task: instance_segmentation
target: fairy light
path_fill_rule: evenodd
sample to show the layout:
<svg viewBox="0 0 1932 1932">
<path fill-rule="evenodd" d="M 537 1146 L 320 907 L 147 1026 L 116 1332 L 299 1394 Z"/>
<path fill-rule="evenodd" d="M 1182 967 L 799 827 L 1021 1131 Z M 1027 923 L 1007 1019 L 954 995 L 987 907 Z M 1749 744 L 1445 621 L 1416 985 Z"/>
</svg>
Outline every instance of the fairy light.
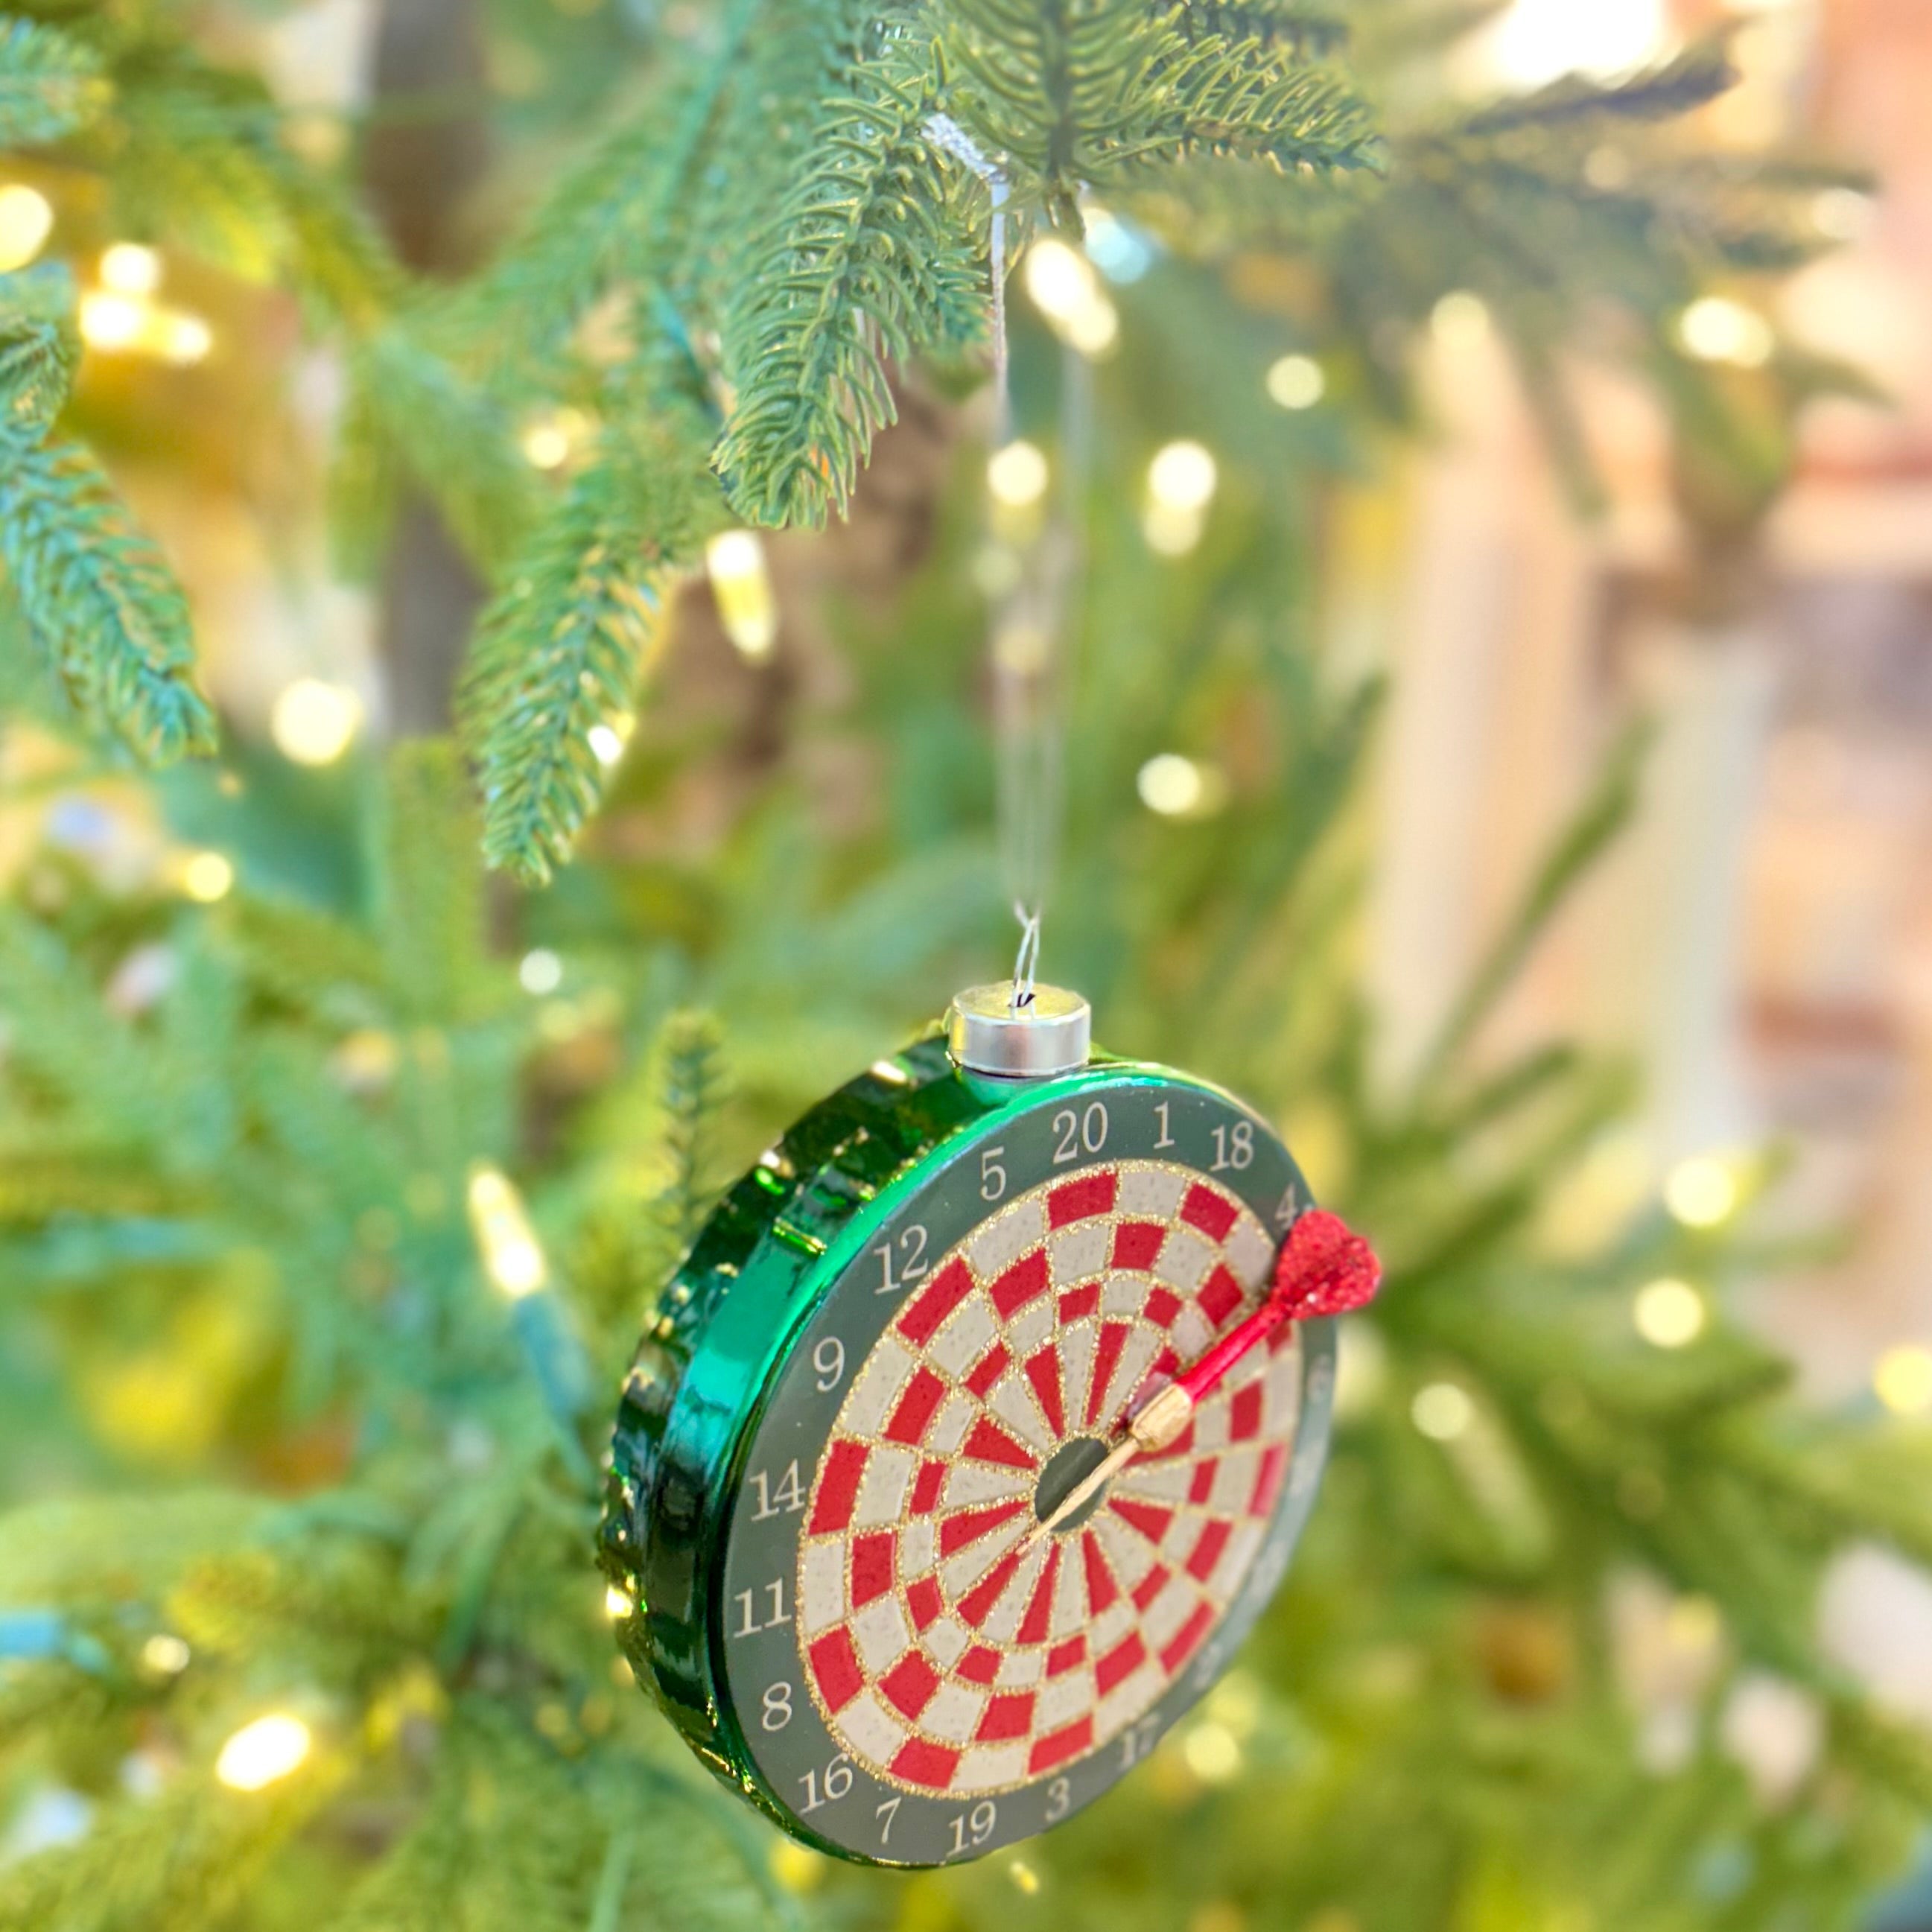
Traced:
<svg viewBox="0 0 1932 1932">
<path fill-rule="evenodd" d="M 1437 343 L 1453 351 L 1477 348 L 1490 339 L 1492 327 L 1489 309 L 1480 297 L 1468 290 L 1456 290 L 1444 295 L 1436 304 L 1431 313 L 1431 331 Z"/>
<path fill-rule="evenodd" d="M 146 318 L 146 306 L 140 298 L 110 292 L 92 291 L 82 296 L 79 312 L 79 328 L 83 340 L 91 348 L 113 352 L 132 347 L 140 338 Z"/>
<path fill-rule="evenodd" d="M 154 308 L 148 314 L 142 333 L 142 346 L 149 349 L 161 360 L 175 366 L 190 366 L 206 359 L 214 346 L 214 335 L 210 326 L 202 317 L 183 311 Z"/>
<path fill-rule="evenodd" d="M 1879 1359 L 1872 1376 L 1874 1390 L 1882 1404 L 1892 1413 L 1901 1416 L 1932 1415 L 1932 1348 L 1916 1345 L 1900 1345 L 1888 1349 Z"/>
<path fill-rule="evenodd" d="M 550 470 L 562 466 L 570 454 L 569 441 L 563 430 L 554 421 L 546 419 L 532 423 L 524 430 L 520 446 L 526 460 L 539 470 Z"/>
<path fill-rule="evenodd" d="M 616 1585 L 607 1587 L 604 1600 L 605 1614 L 613 1621 L 620 1620 L 628 1616 L 634 1608 L 633 1599 L 627 1591 Z"/>
<path fill-rule="evenodd" d="M 1292 411 L 1304 410 L 1315 406 L 1326 392 L 1326 378 L 1319 363 L 1310 356 L 1300 354 L 1284 355 L 1270 366 L 1264 382 L 1268 396 L 1282 408 Z"/>
<path fill-rule="evenodd" d="M 1633 1303 L 1633 1320 L 1638 1334 L 1647 1342 L 1660 1348 L 1674 1349 L 1688 1346 L 1704 1332 L 1708 1315 L 1702 1298 L 1692 1285 L 1675 1277 L 1660 1277 L 1646 1284 L 1638 1292 Z"/>
<path fill-rule="evenodd" d="M 1677 338 L 1687 352 L 1697 359 L 1745 368 L 1760 368 L 1770 359 L 1775 349 L 1775 337 L 1770 324 L 1754 310 L 1726 297 L 1712 296 L 1701 298 L 1690 304 L 1677 319 Z"/>
<path fill-rule="evenodd" d="M 520 1299 L 544 1288 L 548 1279 L 548 1264 L 518 1190 L 499 1168 L 481 1162 L 471 1170 L 466 1201 L 472 1235 L 488 1274 L 500 1290 L 512 1299 Z"/>
<path fill-rule="evenodd" d="M 1474 1406 L 1465 1390 L 1451 1382 L 1439 1382 L 1427 1384 L 1417 1392 L 1411 1406 L 1412 1419 L 1417 1429 L 1431 1440 L 1444 1442 L 1454 1440 L 1466 1433 L 1474 1419 Z"/>
<path fill-rule="evenodd" d="M 125 242 L 112 244 L 102 253 L 98 268 L 101 286 L 116 294 L 132 297 L 144 297 L 153 295 L 160 287 L 164 266 L 158 251 L 143 244 Z"/>
<path fill-rule="evenodd" d="M 271 714 L 271 734 L 278 749 L 292 762 L 313 766 L 326 766 L 339 759 L 349 748 L 363 719 L 362 701 L 352 690 L 307 676 L 290 685 L 276 698 Z"/>
<path fill-rule="evenodd" d="M 518 980 L 524 990 L 534 997 L 544 997 L 556 991 L 563 977 L 562 962 L 556 952 L 538 947 L 526 954 L 518 968 Z"/>
<path fill-rule="evenodd" d="M 590 728 L 586 734 L 586 742 L 599 764 L 607 768 L 615 766 L 622 758 L 625 741 L 608 724 L 600 723 Z"/>
<path fill-rule="evenodd" d="M 28 265 L 38 256 L 52 230 L 54 217 L 51 203 L 38 190 L 22 183 L 0 184 L 0 272 L 10 272 Z"/>
<path fill-rule="evenodd" d="M 1714 1155 L 1700 1155 L 1681 1161 L 1671 1170 L 1665 1184 L 1665 1203 L 1671 1215 L 1684 1226 L 1700 1229 L 1715 1227 L 1728 1218 L 1738 1205 L 1738 1189 L 1736 1178 L 1725 1161 Z"/>
<path fill-rule="evenodd" d="M 1211 453 L 1198 441 L 1184 440 L 1169 442 L 1158 451 L 1150 464 L 1148 480 L 1149 493 L 1154 501 L 1163 507 L 1180 512 L 1203 511 L 1216 491 L 1219 469 Z"/>
<path fill-rule="evenodd" d="M 1023 508 L 1037 502 L 1045 494 L 1050 478 L 1046 455 L 1032 442 L 1022 440 L 1010 442 L 994 454 L 987 464 L 988 488 L 996 502 L 1007 508 Z"/>
<path fill-rule="evenodd" d="M 778 610 L 763 545 L 753 531 L 740 528 L 718 533 L 706 542 L 706 566 L 722 624 L 730 640 L 747 660 L 760 662 L 770 656 L 778 634 Z"/>
<path fill-rule="evenodd" d="M 1018 1890 L 1027 1896 L 1036 1895 L 1040 1891 L 1042 1882 L 1038 1872 L 1033 1866 L 1021 1858 L 1016 1858 L 1009 1861 L 1006 1869 L 1010 1880 Z"/>
<path fill-rule="evenodd" d="M 1065 324 L 1100 292 L 1090 263 L 1079 253 L 1064 242 L 1048 236 L 1035 242 L 1026 255 L 1024 272 L 1025 286 L 1030 301 L 1050 323 Z"/>
<path fill-rule="evenodd" d="M 213 850 L 202 850 L 190 855 L 182 865 L 180 875 L 182 888 L 189 898 L 203 904 L 214 903 L 224 898 L 232 889 L 235 880 L 234 866 L 224 854 Z"/>
<path fill-rule="evenodd" d="M 1211 1720 L 1198 1723 L 1188 1731 L 1182 1745 L 1183 1756 L 1190 1770 L 1205 1784 L 1226 1784 L 1237 1775 L 1241 1768 L 1242 1754 L 1240 1744 L 1232 1731 L 1225 1725 Z"/>
<path fill-rule="evenodd" d="M 1150 547 L 1164 555 L 1180 556 L 1194 548 L 1204 531 L 1206 512 L 1218 486 L 1218 466 L 1211 453 L 1199 442 L 1185 439 L 1169 442 L 1157 451 L 1150 464 L 1147 479 L 1148 500 L 1142 518 L 1143 532 Z"/>
<path fill-rule="evenodd" d="M 256 1792 L 291 1774 L 308 1758 L 314 1744 L 310 1729 L 298 1718 L 285 1713 L 271 1713 L 251 1722 L 232 1734 L 224 1744 L 216 1761 L 216 1776 L 222 1784 L 239 1792 Z"/>
<path fill-rule="evenodd" d="M 177 1676 L 186 1670 L 192 1658 L 190 1646 L 182 1638 L 171 1633 L 158 1633 L 148 1638 L 142 1647 L 140 1658 L 142 1668 L 155 1678 Z"/>
<path fill-rule="evenodd" d="M 1179 753 L 1160 753 L 1145 761 L 1136 775 L 1136 790 L 1144 806 L 1160 816 L 1179 818 L 1200 814 L 1208 806 L 1214 788 L 1210 769 Z"/>
<path fill-rule="evenodd" d="M 1114 345 L 1119 332 L 1118 313 L 1100 286 L 1090 261 L 1066 243 L 1050 236 L 1036 242 L 1027 253 L 1023 278 L 1029 298 L 1060 338 L 1090 359 L 1102 356 Z"/>
</svg>

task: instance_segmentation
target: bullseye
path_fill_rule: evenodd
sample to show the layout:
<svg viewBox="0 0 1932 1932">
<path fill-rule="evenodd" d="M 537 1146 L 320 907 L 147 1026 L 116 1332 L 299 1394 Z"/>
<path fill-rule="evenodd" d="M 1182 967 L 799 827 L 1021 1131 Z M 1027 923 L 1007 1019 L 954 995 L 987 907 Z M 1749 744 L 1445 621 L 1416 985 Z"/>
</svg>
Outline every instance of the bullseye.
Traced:
<svg viewBox="0 0 1932 1932">
<path fill-rule="evenodd" d="M 1035 1489 L 1032 1506 L 1036 1520 L 1043 1524 L 1086 1478 L 1106 1460 L 1109 1445 L 1100 1437 L 1082 1436 L 1061 1444 L 1042 1469 Z M 1104 1486 L 1056 1528 L 1053 1533 L 1064 1537 L 1083 1526 L 1105 1504 L 1108 1493 Z"/>
</svg>

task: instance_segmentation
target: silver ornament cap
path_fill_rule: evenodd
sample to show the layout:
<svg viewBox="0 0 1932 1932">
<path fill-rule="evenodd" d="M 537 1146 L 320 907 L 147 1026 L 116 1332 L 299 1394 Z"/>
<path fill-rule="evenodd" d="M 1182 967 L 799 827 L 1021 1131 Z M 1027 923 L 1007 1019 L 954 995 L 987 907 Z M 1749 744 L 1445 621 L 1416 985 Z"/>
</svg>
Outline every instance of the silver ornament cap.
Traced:
<svg viewBox="0 0 1932 1932">
<path fill-rule="evenodd" d="M 1039 1079 L 1072 1072 L 1087 1064 L 1090 1050 L 1091 1012 L 1088 1002 L 1076 992 L 1039 982 L 1025 989 L 1017 1006 L 1013 982 L 1001 982 L 963 990 L 953 1000 L 946 1017 L 949 1052 L 955 1063 L 968 1072 L 1004 1079 Z"/>
</svg>

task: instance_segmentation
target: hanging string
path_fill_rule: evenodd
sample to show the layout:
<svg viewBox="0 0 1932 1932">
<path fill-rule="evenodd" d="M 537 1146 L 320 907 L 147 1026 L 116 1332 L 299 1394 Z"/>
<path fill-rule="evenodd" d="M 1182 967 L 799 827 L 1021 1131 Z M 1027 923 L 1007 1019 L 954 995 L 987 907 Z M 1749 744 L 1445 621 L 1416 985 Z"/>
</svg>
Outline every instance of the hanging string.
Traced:
<svg viewBox="0 0 1932 1932">
<path fill-rule="evenodd" d="M 1063 734 L 1058 643 L 1080 552 L 1074 532 L 1078 481 L 1084 476 L 1088 406 L 1086 366 L 1071 354 L 1063 394 L 1062 485 L 1047 527 L 1016 563 L 1015 580 L 994 602 L 991 649 L 996 763 L 996 807 L 1001 871 L 1022 932 L 1011 982 L 1010 1010 L 1018 1013 L 1033 1000 L 1062 794 Z M 994 395 L 992 445 L 995 453 L 1008 447 L 1012 432 L 1006 293 L 1006 178 L 1004 173 L 950 117 L 936 113 L 925 124 L 928 140 L 965 165 L 986 184 L 992 205 L 989 241 Z"/>
</svg>

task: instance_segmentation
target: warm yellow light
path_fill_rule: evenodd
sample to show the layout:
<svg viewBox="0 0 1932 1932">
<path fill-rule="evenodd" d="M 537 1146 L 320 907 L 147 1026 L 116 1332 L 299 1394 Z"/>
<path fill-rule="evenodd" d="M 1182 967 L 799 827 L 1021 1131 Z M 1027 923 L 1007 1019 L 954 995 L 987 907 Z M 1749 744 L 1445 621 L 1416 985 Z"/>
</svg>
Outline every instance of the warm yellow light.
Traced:
<svg viewBox="0 0 1932 1932">
<path fill-rule="evenodd" d="M 600 764 L 608 768 L 616 764 L 622 756 L 625 740 L 608 724 L 600 723 L 590 728 L 586 734 L 586 740 L 593 754 Z"/>
<path fill-rule="evenodd" d="M 204 360 L 212 350 L 214 338 L 211 327 L 202 318 L 184 311 L 158 308 L 151 311 L 142 332 L 142 346 L 151 349 L 161 359 L 176 366 L 189 366 Z"/>
<path fill-rule="evenodd" d="M 486 1271 L 494 1284 L 508 1296 L 517 1300 L 543 1288 L 548 1278 L 548 1264 L 518 1190 L 501 1170 L 481 1162 L 472 1169 L 467 1190 L 467 1209 L 473 1237 Z"/>
<path fill-rule="evenodd" d="M 604 1599 L 606 1616 L 614 1621 L 628 1616 L 634 1608 L 633 1599 L 627 1591 L 614 1585 L 607 1588 Z"/>
<path fill-rule="evenodd" d="M 1198 1723 L 1187 1732 L 1182 1744 L 1183 1754 L 1189 1768 L 1202 1782 L 1210 1784 L 1226 1783 L 1234 1778 L 1241 1768 L 1242 1754 L 1236 1738 L 1227 1727 L 1211 1720 Z"/>
<path fill-rule="evenodd" d="M 1489 308 L 1479 296 L 1464 290 L 1447 293 L 1437 302 L 1432 312 L 1431 329 L 1437 341 L 1451 350 L 1472 349 L 1489 340 L 1492 327 Z"/>
<path fill-rule="evenodd" d="M 99 277 L 103 286 L 115 293 L 130 296 L 148 296 L 155 292 L 160 284 L 163 264 L 158 252 L 152 248 L 129 242 L 113 244 L 104 251 L 99 263 Z"/>
<path fill-rule="evenodd" d="M 1451 1442 L 1465 1433 L 1474 1420 L 1474 1406 L 1466 1392 L 1453 1383 L 1443 1382 L 1429 1384 L 1417 1392 L 1412 1404 L 1412 1419 L 1419 1431 L 1434 1441 Z"/>
<path fill-rule="evenodd" d="M 1874 1388 L 1880 1400 L 1886 1408 L 1899 1416 L 1932 1414 L 1932 1348 L 1915 1345 L 1901 1345 L 1887 1350 L 1880 1358 L 1874 1371 Z"/>
<path fill-rule="evenodd" d="M 1150 810 L 1162 816 L 1184 818 L 1199 812 L 1208 795 L 1209 784 L 1206 770 L 1197 762 L 1178 753 L 1158 754 L 1143 764 L 1136 776 L 1136 790 L 1143 803 Z"/>
<path fill-rule="evenodd" d="M 290 685 L 276 698 L 271 715 L 271 734 L 278 749 L 292 762 L 310 766 L 325 766 L 340 758 L 350 746 L 362 720 L 362 706 L 358 694 L 346 688 L 306 676 Z"/>
<path fill-rule="evenodd" d="M 562 963 L 558 955 L 550 950 L 539 948 L 526 953 L 519 965 L 518 979 L 524 990 L 533 996 L 543 997 L 555 992 L 560 985 L 563 974 Z"/>
<path fill-rule="evenodd" d="M 1662 1277 L 1648 1282 L 1638 1292 L 1633 1305 L 1633 1318 L 1638 1333 L 1645 1340 L 1660 1348 L 1676 1348 L 1687 1346 L 1703 1332 L 1708 1317 L 1704 1300 L 1693 1286 L 1677 1278 Z"/>
<path fill-rule="evenodd" d="M 1090 260 L 1066 242 L 1048 236 L 1034 243 L 1025 257 L 1024 278 L 1028 296 L 1062 339 L 1090 358 L 1103 355 L 1117 340 L 1119 328 L 1118 313 L 1101 287 Z"/>
<path fill-rule="evenodd" d="M 1048 236 L 1036 242 L 1026 254 L 1024 279 L 1028 295 L 1036 307 L 1051 321 L 1064 324 L 1089 305 L 1100 292 L 1093 268 L 1084 256 L 1064 242 Z"/>
<path fill-rule="evenodd" d="M 232 862 L 224 855 L 214 850 L 203 850 L 189 856 L 182 866 L 180 875 L 182 889 L 189 898 L 202 903 L 212 903 L 225 897 L 234 885 L 235 873 Z"/>
<path fill-rule="evenodd" d="M 1211 453 L 1197 440 L 1180 440 L 1168 443 L 1158 450 L 1150 464 L 1148 476 L 1148 493 L 1153 502 L 1161 507 L 1183 513 L 1204 511 L 1214 494 L 1218 482 L 1218 466 Z"/>
<path fill-rule="evenodd" d="M 1119 314 L 1111 300 L 1096 288 L 1090 300 L 1080 306 L 1061 326 L 1064 338 L 1076 350 L 1090 359 L 1101 358 L 1114 345 L 1119 334 Z"/>
<path fill-rule="evenodd" d="M 243 1727 L 226 1739 L 217 1760 L 216 1775 L 222 1784 L 239 1792 L 257 1791 L 290 1774 L 305 1761 L 311 1751 L 313 1739 L 308 1726 L 292 1715 L 270 1713 Z"/>
<path fill-rule="evenodd" d="M 1665 1185 L 1665 1202 L 1672 1216 L 1684 1226 L 1698 1228 L 1715 1227 L 1733 1212 L 1738 1200 L 1738 1182 L 1730 1166 L 1718 1156 L 1703 1154 L 1683 1160 L 1672 1169 Z"/>
<path fill-rule="evenodd" d="M 10 272 L 30 263 L 39 253 L 52 230 L 54 217 L 50 203 L 37 190 L 22 184 L 0 184 L 0 272 Z"/>
<path fill-rule="evenodd" d="M 1769 360 L 1775 349 L 1775 336 L 1769 323 L 1756 311 L 1728 298 L 1708 296 L 1694 302 L 1679 316 L 1676 332 L 1684 350 L 1696 358 L 1748 368 L 1761 367 Z"/>
<path fill-rule="evenodd" d="M 142 1667 L 155 1677 L 176 1676 L 186 1669 L 192 1658 L 189 1645 L 178 1636 L 167 1633 L 159 1633 L 150 1636 L 143 1645 L 140 1653 Z"/>
<path fill-rule="evenodd" d="M 79 320 L 80 332 L 86 344 L 95 349 L 110 352 L 130 348 L 140 339 L 148 319 L 146 304 L 136 298 L 111 292 L 90 292 L 80 299 Z"/>
<path fill-rule="evenodd" d="M 708 540 L 706 548 L 706 567 L 720 620 L 730 640 L 747 659 L 758 662 L 770 656 L 778 630 L 777 605 L 762 544 L 754 532 L 740 529 L 723 532 Z"/>
<path fill-rule="evenodd" d="M 1141 521 L 1143 536 L 1151 549 L 1164 556 L 1176 558 L 1186 554 L 1197 547 L 1205 532 L 1205 514 L 1198 510 L 1180 510 L 1157 502 L 1150 502 L 1143 511 Z"/>
<path fill-rule="evenodd" d="M 1034 444 L 1023 440 L 1013 441 L 993 454 L 986 466 L 988 490 L 998 502 L 1011 508 L 1024 508 L 1038 501 L 1045 494 L 1049 478 L 1048 466 L 1045 455 Z"/>
<path fill-rule="evenodd" d="M 526 458 L 533 466 L 547 470 L 560 466 L 568 458 L 571 447 L 566 434 L 554 422 L 542 421 L 529 425 L 522 434 L 520 446 Z"/>
<path fill-rule="evenodd" d="M 1024 1860 L 1016 1858 L 1009 1862 L 1007 1868 L 1008 1874 L 1014 1885 L 1022 1894 L 1030 1896 L 1036 1894 L 1041 1890 L 1042 1881 L 1037 1871 Z"/>
<path fill-rule="evenodd" d="M 1294 411 L 1306 410 L 1320 400 L 1325 392 L 1325 376 L 1319 363 L 1306 355 L 1292 354 L 1282 356 L 1270 366 L 1264 382 L 1269 397 L 1282 408 Z"/>
</svg>

